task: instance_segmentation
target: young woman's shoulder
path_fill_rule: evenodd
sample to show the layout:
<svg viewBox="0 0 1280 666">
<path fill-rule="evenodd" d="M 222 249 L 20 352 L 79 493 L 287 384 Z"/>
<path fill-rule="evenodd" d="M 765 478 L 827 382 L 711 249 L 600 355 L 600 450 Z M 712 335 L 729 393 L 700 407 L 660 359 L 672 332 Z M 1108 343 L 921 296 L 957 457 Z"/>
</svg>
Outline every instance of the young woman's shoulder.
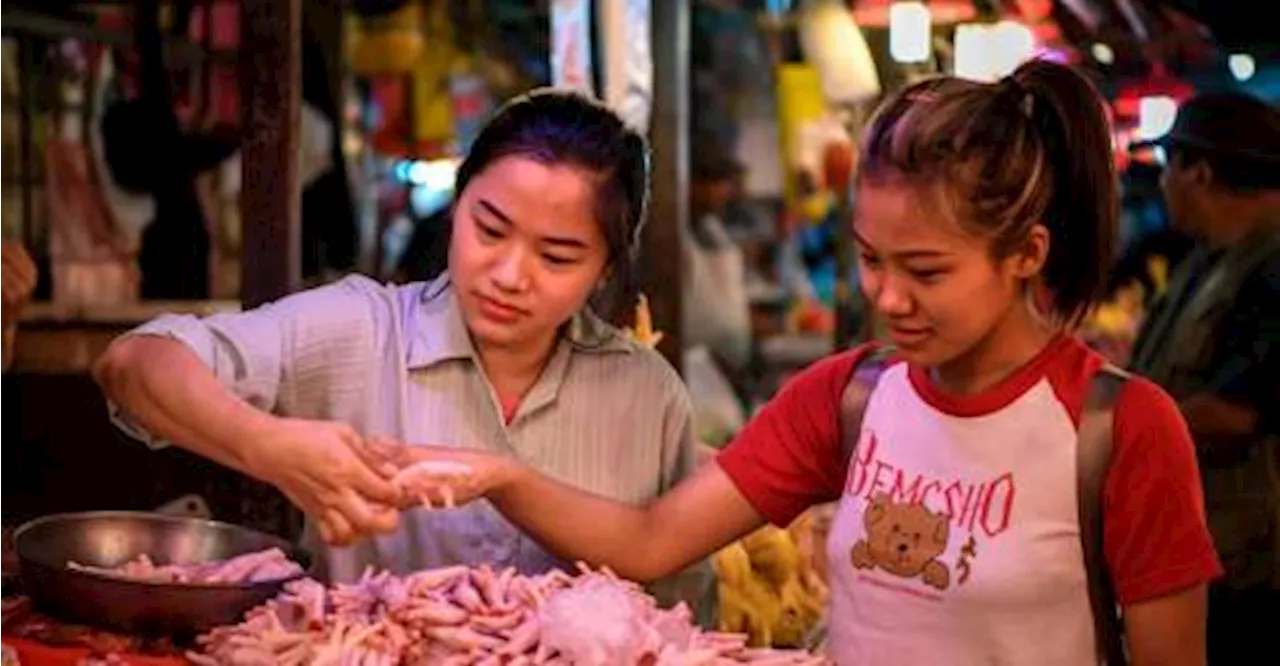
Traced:
<svg viewBox="0 0 1280 666">
<path fill-rule="evenodd" d="M 333 282 L 287 295 L 254 308 L 234 313 L 221 313 L 202 318 L 189 315 L 162 315 L 125 335 L 159 335 L 177 338 L 198 349 L 211 346 L 215 342 L 229 346 L 268 347 L 278 350 L 290 345 L 313 345 L 319 340 L 332 344 L 342 340 L 354 340 L 373 330 L 379 320 L 392 321 L 398 309 L 394 292 L 364 276 L 349 276 Z"/>
<path fill-rule="evenodd" d="M 1159 386 L 1141 375 L 1122 371 L 1112 365 L 1106 358 L 1077 338 L 1071 337 L 1058 343 L 1045 371 L 1055 391 L 1077 422 L 1090 393 L 1097 387 L 1096 381 L 1101 373 L 1111 373 L 1121 376 L 1122 382 L 1115 396 L 1113 407 L 1115 415 L 1114 428 L 1115 445 L 1126 448 L 1136 439 L 1149 439 L 1153 433 L 1160 433 L 1162 441 L 1155 445 L 1190 449 L 1192 445 L 1185 423 L 1173 398 Z"/>
<path fill-rule="evenodd" d="M 605 333 L 605 339 L 594 341 L 592 347 L 578 346 L 575 356 L 582 361 L 597 367 L 596 373 L 607 377 L 611 384 L 682 399 L 687 398 L 687 388 L 682 378 L 672 365 L 660 352 L 648 345 L 633 339 L 624 332 L 615 329 Z"/>
<path fill-rule="evenodd" d="M 1186 426 L 1174 398 L 1157 384 L 1142 375 L 1128 373 L 1116 399 L 1116 413 L 1117 425 L 1128 425 L 1134 427 L 1155 427 L 1183 431 L 1186 440 L 1190 442 L 1190 435 L 1186 432 Z"/>
<path fill-rule="evenodd" d="M 840 404 L 843 392 L 858 365 L 865 360 L 879 359 L 881 346 L 868 344 L 824 358 L 794 376 L 752 419 L 717 459 L 719 465 L 743 495 L 761 515 L 776 525 L 785 526 L 811 505 L 839 498 L 845 470 L 840 445 Z"/>
<path fill-rule="evenodd" d="M 861 344 L 853 348 L 830 355 L 815 362 L 789 379 L 783 387 L 780 395 L 787 393 L 797 393 L 806 399 L 814 398 L 833 399 L 838 402 L 856 369 L 864 364 L 874 364 L 885 367 L 901 361 L 895 355 L 892 347 L 874 341 Z"/>
<path fill-rule="evenodd" d="M 1116 370 L 1111 367 L 1107 358 L 1092 348 L 1077 336 L 1064 335 L 1051 344 L 1051 348 L 1044 365 L 1044 374 L 1053 390 L 1075 423 L 1078 423 L 1089 393 L 1093 388 L 1099 372 Z"/>
<path fill-rule="evenodd" d="M 1103 493 L 1104 549 L 1119 602 L 1126 605 L 1162 596 L 1215 578 L 1221 570 L 1206 522 L 1195 445 L 1175 400 L 1165 390 L 1143 376 L 1125 373 L 1114 397 L 1111 452 Z M 1054 391 L 1077 422 L 1099 373 L 1113 371 L 1106 358 L 1074 337 L 1059 342 L 1046 372 Z"/>
<path fill-rule="evenodd" d="M 1195 447 L 1186 423 L 1172 397 L 1153 382 L 1141 376 L 1128 376 L 1116 397 L 1112 457 L 1103 496 L 1104 542 L 1118 597 L 1123 605 L 1155 598 L 1209 581 L 1221 575 L 1221 568 L 1205 518 L 1205 508 Z"/>
<path fill-rule="evenodd" d="M 295 293 L 263 306 L 268 309 L 311 317 L 350 321 L 366 319 L 371 315 L 398 313 L 404 294 L 421 292 L 421 285 L 416 284 L 400 286 L 380 283 L 367 276 L 356 274 L 351 274 L 328 283 Z"/>
</svg>

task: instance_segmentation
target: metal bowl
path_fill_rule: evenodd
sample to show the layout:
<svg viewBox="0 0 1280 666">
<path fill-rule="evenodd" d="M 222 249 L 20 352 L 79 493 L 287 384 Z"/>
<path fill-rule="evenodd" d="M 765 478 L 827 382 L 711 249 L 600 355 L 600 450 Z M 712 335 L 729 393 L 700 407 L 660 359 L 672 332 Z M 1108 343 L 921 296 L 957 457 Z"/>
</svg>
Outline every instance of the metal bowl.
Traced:
<svg viewBox="0 0 1280 666">
<path fill-rule="evenodd" d="M 158 563 L 191 564 L 223 559 L 275 547 L 308 570 L 311 561 L 306 553 L 283 539 L 230 524 L 213 521 L 142 512 L 104 511 L 50 515 L 27 522 L 14 533 L 14 545 L 19 561 L 22 586 L 38 608 L 64 620 L 138 634 L 158 634 L 187 638 L 215 627 L 240 622 L 245 612 L 280 593 L 285 583 L 306 574 L 287 579 L 241 584 L 185 584 L 136 581 L 68 568 L 68 561 L 99 567 L 115 567 L 144 553 Z"/>
</svg>

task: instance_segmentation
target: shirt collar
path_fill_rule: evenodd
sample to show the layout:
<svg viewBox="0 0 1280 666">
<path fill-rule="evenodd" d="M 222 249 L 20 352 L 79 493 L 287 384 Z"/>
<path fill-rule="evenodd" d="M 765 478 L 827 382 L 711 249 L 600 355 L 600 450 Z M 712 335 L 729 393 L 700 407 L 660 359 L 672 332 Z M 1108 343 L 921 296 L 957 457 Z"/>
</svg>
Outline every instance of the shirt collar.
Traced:
<svg viewBox="0 0 1280 666">
<path fill-rule="evenodd" d="M 446 273 L 435 280 L 422 284 L 419 297 L 408 303 L 405 320 L 407 347 L 407 364 L 410 369 L 425 368 L 448 360 L 475 359 L 475 351 L 448 274 Z M 564 328 L 563 337 L 573 352 L 594 353 L 633 353 L 641 347 L 620 330 L 604 321 L 587 308 L 569 320 Z"/>
</svg>

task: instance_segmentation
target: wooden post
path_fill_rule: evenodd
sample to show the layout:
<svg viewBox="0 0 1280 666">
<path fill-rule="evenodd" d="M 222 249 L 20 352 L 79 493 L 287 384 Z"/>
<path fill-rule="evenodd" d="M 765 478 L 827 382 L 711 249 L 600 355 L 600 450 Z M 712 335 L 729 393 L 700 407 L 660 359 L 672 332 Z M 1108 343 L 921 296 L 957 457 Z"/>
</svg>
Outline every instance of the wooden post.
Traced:
<svg viewBox="0 0 1280 666">
<path fill-rule="evenodd" d="M 658 348 L 679 372 L 683 366 L 681 239 L 689 218 L 689 158 L 690 0 L 653 0 L 652 15 L 654 100 L 650 136 L 652 147 L 652 199 L 641 253 L 643 289 L 647 296 L 656 326 L 666 334 Z"/>
<path fill-rule="evenodd" d="M 37 173 L 43 170 L 36 166 L 35 126 L 37 94 L 36 85 L 34 47 L 31 37 L 22 35 L 17 37 L 18 71 L 20 158 L 20 176 L 22 215 L 21 238 L 24 246 L 35 256 L 48 256 L 47 248 L 40 245 L 35 225 L 34 192 Z"/>
<path fill-rule="evenodd" d="M 239 67 L 243 109 L 241 221 L 243 230 L 242 301 L 247 309 L 296 291 L 301 286 L 301 208 L 298 155 L 301 87 L 301 0 L 241 0 L 241 38 Z"/>
<path fill-rule="evenodd" d="M 292 293 L 301 287 L 301 196 L 299 176 L 299 146 L 301 91 L 301 0 L 242 0 L 240 6 L 240 48 L 239 71 L 243 110 L 241 219 L 242 223 L 242 277 L 241 294 L 244 308 L 251 308 Z M 236 480 L 223 485 L 227 492 L 238 494 L 238 510 L 233 521 L 294 540 L 300 533 L 300 514 L 277 489 L 245 476 L 234 475 Z"/>
</svg>

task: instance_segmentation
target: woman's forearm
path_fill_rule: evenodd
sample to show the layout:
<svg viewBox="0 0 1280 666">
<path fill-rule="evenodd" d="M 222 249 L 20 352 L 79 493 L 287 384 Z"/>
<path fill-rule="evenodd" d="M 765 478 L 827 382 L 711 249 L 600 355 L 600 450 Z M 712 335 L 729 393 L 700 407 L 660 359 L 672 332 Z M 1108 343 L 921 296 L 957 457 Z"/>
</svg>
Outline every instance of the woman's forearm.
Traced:
<svg viewBox="0 0 1280 666">
<path fill-rule="evenodd" d="M 122 409 L 128 418 L 156 437 L 175 444 L 232 469 L 261 478 L 252 460 L 252 443 L 273 418 L 242 400 L 220 382 L 209 368 L 180 341 L 157 336 L 137 336 L 119 340 L 110 347 L 94 366 L 93 375 L 107 397 Z"/>
<path fill-rule="evenodd" d="M 648 507 L 633 506 L 601 497 L 558 482 L 543 475 L 523 467 L 514 480 L 491 495 L 490 499 L 501 512 L 549 549 L 564 557 L 609 566 L 625 577 L 645 582 L 655 580 L 671 573 L 675 568 L 648 555 L 654 539 L 653 511 Z"/>
<path fill-rule="evenodd" d="M 513 467 L 507 479 L 488 495 L 491 501 L 506 516 L 550 550 L 563 557 L 609 566 L 622 576 L 646 583 L 673 574 L 763 524 L 761 516 L 748 504 L 719 466 L 712 463 L 659 499 L 644 507 L 632 506 L 592 494 L 558 482 L 525 467 Z"/>
</svg>

